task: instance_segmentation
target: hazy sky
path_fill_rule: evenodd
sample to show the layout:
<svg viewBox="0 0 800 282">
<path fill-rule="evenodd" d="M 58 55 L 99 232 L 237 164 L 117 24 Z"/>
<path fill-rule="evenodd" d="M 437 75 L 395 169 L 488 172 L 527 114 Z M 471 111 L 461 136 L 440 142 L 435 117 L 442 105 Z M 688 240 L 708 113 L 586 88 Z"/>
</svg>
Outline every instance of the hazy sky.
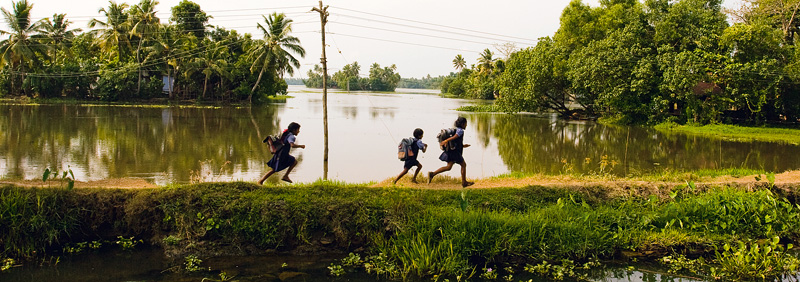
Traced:
<svg viewBox="0 0 800 282">
<path fill-rule="evenodd" d="M 356 61 L 362 66 L 361 73 L 367 74 L 371 63 L 377 63 L 384 67 L 395 64 L 402 77 L 418 77 L 445 75 L 453 71 L 452 60 L 457 54 L 461 54 L 469 65 L 475 64 L 479 53 L 487 47 L 501 57 L 494 45 L 512 42 L 518 49 L 533 46 L 539 37 L 552 36 L 559 26 L 559 16 L 570 0 L 521 0 L 517 1 L 437 0 L 411 0 L 397 1 L 375 0 L 338 0 L 324 2 L 330 14 L 326 28 L 328 65 L 330 75 L 346 64 Z M 258 38 L 264 36 L 256 28 L 256 23 L 263 22 L 262 16 L 276 11 L 286 13 L 294 22 L 294 35 L 298 37 L 306 51 L 306 57 L 301 59 L 301 69 L 295 72 L 295 77 L 306 77 L 307 71 L 320 62 L 321 50 L 319 13 L 309 11 L 319 5 L 319 1 L 299 0 L 286 1 L 266 0 L 245 0 L 225 1 L 196 0 L 203 10 L 212 17 L 210 24 L 236 30 L 242 33 L 249 33 Z M 34 5 L 31 17 L 38 19 L 51 16 L 55 13 L 66 13 L 74 28 L 88 29 L 87 24 L 93 17 L 105 21 L 97 10 L 108 6 L 108 0 L 27 0 Z M 163 23 L 169 20 L 171 8 L 181 0 L 162 0 L 156 10 Z M 0 0 L 2 7 L 10 11 L 12 0 Z M 724 5 L 731 7 L 739 5 L 740 0 L 726 0 Z M 583 0 L 590 5 L 597 6 L 599 0 Z M 118 0 L 132 5 L 139 2 Z M 6 30 L 5 20 L 1 29 Z"/>
</svg>

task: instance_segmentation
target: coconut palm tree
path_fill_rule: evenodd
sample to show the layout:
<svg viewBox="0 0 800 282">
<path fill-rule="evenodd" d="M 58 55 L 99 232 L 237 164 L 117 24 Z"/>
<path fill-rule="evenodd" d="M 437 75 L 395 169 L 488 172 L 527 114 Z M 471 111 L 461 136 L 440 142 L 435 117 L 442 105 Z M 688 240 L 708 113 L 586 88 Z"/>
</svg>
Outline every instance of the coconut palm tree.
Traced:
<svg viewBox="0 0 800 282">
<path fill-rule="evenodd" d="M 139 4 L 133 6 L 130 11 L 131 17 L 131 21 L 133 25 L 131 29 L 131 39 L 136 38 L 137 42 L 136 56 L 137 62 L 139 66 L 137 88 L 137 95 L 140 93 L 142 77 L 143 76 L 142 67 L 144 57 L 142 54 L 143 45 L 152 38 L 154 38 L 155 31 L 157 31 L 160 25 L 160 20 L 156 15 L 155 7 L 159 2 L 155 0 L 141 0 Z"/>
<path fill-rule="evenodd" d="M 295 68 L 300 68 L 300 62 L 294 57 L 292 53 L 304 57 L 305 51 L 301 45 L 299 39 L 290 35 L 292 28 L 292 20 L 287 18 L 284 13 L 273 13 L 267 17 L 263 17 L 267 26 L 263 26 L 259 22 L 257 26 L 264 34 L 263 41 L 252 50 L 250 54 L 253 61 L 251 72 L 259 68 L 259 74 L 256 82 L 249 95 L 248 100 L 252 103 L 252 96 L 255 90 L 258 86 L 265 70 L 270 67 L 274 68 L 275 75 L 282 78 L 284 73 L 293 74 Z"/>
<path fill-rule="evenodd" d="M 108 54 L 112 57 L 116 56 L 118 61 L 122 61 L 123 57 L 130 50 L 130 30 L 131 26 L 128 20 L 129 15 L 126 11 L 128 5 L 124 3 L 118 4 L 110 0 L 108 9 L 102 7 L 98 12 L 103 14 L 107 17 L 105 22 L 93 18 L 88 25 L 91 28 L 100 27 L 90 32 L 94 35 L 99 35 L 98 42 L 99 46 Z"/>
<path fill-rule="evenodd" d="M 466 62 L 461 54 L 458 54 L 453 61 L 454 68 L 458 71 L 462 70 L 466 65 Z"/>
<path fill-rule="evenodd" d="M 483 72 L 491 72 L 492 69 L 494 64 L 495 59 L 493 59 L 493 54 L 490 49 L 486 48 L 480 55 L 479 59 L 478 59 L 480 71 Z"/>
<path fill-rule="evenodd" d="M 13 10 L 10 12 L 4 8 L 0 9 L 9 28 L 9 31 L 0 30 L 0 35 L 8 35 L 7 39 L 0 41 L 0 64 L 8 65 L 12 71 L 18 71 L 21 75 L 20 82 L 24 82 L 26 69 L 33 68 L 33 62 L 37 60 L 37 53 L 46 56 L 50 46 L 46 44 L 41 44 L 41 37 L 37 34 L 42 24 L 42 20 L 31 23 L 30 12 L 33 6 L 25 0 L 21 0 L 13 3 Z M 14 81 L 12 78 L 12 92 L 14 89 Z"/>
<path fill-rule="evenodd" d="M 209 78 L 214 74 L 218 74 L 221 81 L 227 74 L 226 70 L 227 68 L 227 62 L 225 58 L 228 53 L 227 47 L 220 42 L 211 42 L 210 40 L 206 40 L 205 44 L 206 48 L 205 52 L 200 56 L 193 59 L 192 63 L 194 67 L 201 70 L 205 77 L 203 87 L 202 98 L 205 98 L 206 91 Z"/>
<path fill-rule="evenodd" d="M 60 48 L 71 45 L 72 38 L 73 40 L 76 34 L 82 31 L 80 28 L 73 29 L 69 29 L 69 25 L 73 23 L 66 19 L 64 14 L 53 14 L 52 20 L 47 18 L 42 22 L 41 31 L 48 39 L 49 43 L 53 44 L 55 47 Z"/>
</svg>

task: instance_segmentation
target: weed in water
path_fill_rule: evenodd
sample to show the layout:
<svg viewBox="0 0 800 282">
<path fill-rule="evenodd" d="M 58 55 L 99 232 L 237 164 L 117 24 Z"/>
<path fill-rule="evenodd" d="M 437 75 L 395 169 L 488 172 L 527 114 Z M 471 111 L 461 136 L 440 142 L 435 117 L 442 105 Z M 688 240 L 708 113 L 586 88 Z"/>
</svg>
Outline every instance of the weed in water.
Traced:
<svg viewBox="0 0 800 282">
<path fill-rule="evenodd" d="M 121 246 L 123 250 L 133 250 L 137 244 L 142 243 L 144 242 L 140 239 L 141 240 L 135 240 L 134 237 L 126 238 L 122 236 L 117 236 L 118 240 L 114 242 L 118 245 Z"/>
<path fill-rule="evenodd" d="M 202 264 L 202 260 L 195 255 L 189 255 L 185 257 L 184 269 L 188 272 L 197 272 L 205 270 L 201 265 Z"/>
<path fill-rule="evenodd" d="M 779 244 L 780 238 L 776 236 L 764 243 L 754 242 L 749 244 L 739 241 L 733 246 L 726 244 L 722 247 L 722 251 L 716 251 L 716 261 L 719 266 L 710 268 L 710 275 L 715 278 L 722 278 L 727 280 L 740 281 L 758 279 L 772 279 L 785 275 L 789 275 L 793 276 L 797 274 L 800 267 L 800 259 L 785 252 L 793 247 L 791 244 L 785 246 Z"/>
<path fill-rule="evenodd" d="M 0 272 L 4 272 L 10 269 L 15 266 L 15 260 L 10 258 L 7 258 L 0 261 Z"/>
<path fill-rule="evenodd" d="M 340 265 L 336 265 L 332 263 L 331 265 L 327 267 L 329 270 L 329 274 L 334 277 L 338 277 L 344 274 L 345 274 L 345 272 L 344 268 Z"/>
</svg>

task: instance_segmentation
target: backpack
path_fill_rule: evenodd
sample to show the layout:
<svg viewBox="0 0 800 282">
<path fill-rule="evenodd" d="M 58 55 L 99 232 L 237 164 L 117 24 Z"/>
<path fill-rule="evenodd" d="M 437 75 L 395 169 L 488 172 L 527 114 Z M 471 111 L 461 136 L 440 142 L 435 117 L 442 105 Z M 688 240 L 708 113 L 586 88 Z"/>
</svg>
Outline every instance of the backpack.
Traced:
<svg viewBox="0 0 800 282">
<path fill-rule="evenodd" d="M 404 161 L 409 157 L 413 156 L 413 152 L 411 149 L 412 144 L 415 140 L 412 138 L 403 138 L 400 142 L 398 146 L 398 158 L 400 161 Z"/>
<path fill-rule="evenodd" d="M 282 139 L 283 133 L 279 133 L 279 134 L 267 136 L 263 141 L 263 143 L 268 143 L 270 151 L 273 154 L 281 150 L 284 145 L 284 141 Z M 286 131 L 285 129 L 284 132 Z"/>
<path fill-rule="evenodd" d="M 445 140 L 450 138 L 455 135 L 456 129 L 454 128 L 446 128 L 441 130 L 437 136 L 437 141 L 438 139 L 439 144 Z M 444 146 L 440 145 L 440 149 L 444 151 L 448 151 L 456 149 L 455 148 L 455 144 L 451 143 L 453 142 L 448 142 L 446 146 Z"/>
</svg>

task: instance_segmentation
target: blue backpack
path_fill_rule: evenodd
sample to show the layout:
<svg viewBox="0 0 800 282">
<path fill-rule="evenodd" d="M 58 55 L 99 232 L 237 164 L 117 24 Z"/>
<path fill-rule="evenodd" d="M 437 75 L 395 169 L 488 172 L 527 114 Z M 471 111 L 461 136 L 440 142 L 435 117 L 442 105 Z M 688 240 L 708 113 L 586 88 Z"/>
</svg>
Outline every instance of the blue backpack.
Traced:
<svg viewBox="0 0 800 282">
<path fill-rule="evenodd" d="M 405 161 L 408 157 L 413 156 L 413 152 L 411 149 L 411 145 L 413 144 L 414 140 L 413 138 L 403 138 L 400 142 L 398 146 L 398 159 L 401 161 Z"/>
</svg>

